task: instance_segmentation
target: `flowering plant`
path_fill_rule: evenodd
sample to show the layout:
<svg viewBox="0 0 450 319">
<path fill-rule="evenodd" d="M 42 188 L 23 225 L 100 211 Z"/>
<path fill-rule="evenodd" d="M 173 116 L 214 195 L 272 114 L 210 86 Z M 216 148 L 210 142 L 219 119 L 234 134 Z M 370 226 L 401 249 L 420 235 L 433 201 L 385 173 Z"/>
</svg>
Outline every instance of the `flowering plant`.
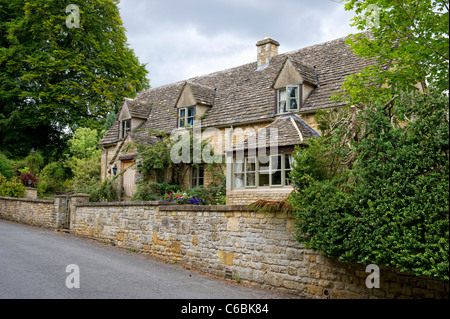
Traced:
<svg viewBox="0 0 450 319">
<path fill-rule="evenodd" d="M 184 205 L 188 204 L 197 205 L 203 205 L 204 201 L 186 193 L 180 193 L 182 194 L 176 193 L 169 193 L 169 194 L 165 196 L 163 200 L 173 204 Z"/>
</svg>

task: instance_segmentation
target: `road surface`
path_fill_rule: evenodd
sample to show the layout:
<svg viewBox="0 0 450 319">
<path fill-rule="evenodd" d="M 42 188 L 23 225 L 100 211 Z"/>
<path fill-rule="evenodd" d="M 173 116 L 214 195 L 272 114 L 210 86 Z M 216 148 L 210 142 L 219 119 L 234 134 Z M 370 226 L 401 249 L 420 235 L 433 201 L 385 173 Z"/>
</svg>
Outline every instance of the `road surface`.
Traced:
<svg viewBox="0 0 450 319">
<path fill-rule="evenodd" d="M 0 220 L 0 299 L 279 299 L 284 297 L 275 293 L 235 284 L 222 280 L 193 272 L 176 265 L 164 263 L 154 258 L 130 252 L 95 241 L 67 234 Z"/>
</svg>

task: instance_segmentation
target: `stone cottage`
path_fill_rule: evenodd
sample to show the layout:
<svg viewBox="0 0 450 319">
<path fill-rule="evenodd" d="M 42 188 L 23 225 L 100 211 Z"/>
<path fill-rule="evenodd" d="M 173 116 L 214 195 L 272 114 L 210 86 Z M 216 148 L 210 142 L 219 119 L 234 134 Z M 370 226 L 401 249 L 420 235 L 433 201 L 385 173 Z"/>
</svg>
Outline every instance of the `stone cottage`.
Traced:
<svg viewBox="0 0 450 319">
<path fill-rule="evenodd" d="M 125 99 L 119 111 L 116 121 L 99 144 L 102 148 L 102 180 L 124 171 L 119 179 L 124 191 L 124 200 L 130 199 L 136 189 L 137 174 L 134 163 L 137 154 L 124 146 L 138 140 L 145 143 L 154 143 L 157 137 L 148 135 L 148 130 L 158 130 L 170 133 L 191 126 L 198 126 L 203 140 L 207 136 L 216 153 L 226 154 L 227 204 L 247 204 L 260 199 L 278 200 L 285 199 L 293 190 L 288 177 L 292 165 L 292 154 L 296 145 L 301 145 L 309 139 L 320 136 L 314 118 L 315 112 L 320 109 L 340 107 L 344 104 L 330 99 L 333 94 L 339 91 L 346 77 L 359 71 L 371 63 L 355 55 L 343 38 L 278 55 L 279 43 L 269 37 L 257 42 L 257 58 L 256 62 L 140 92 L 134 99 Z M 187 188 L 199 185 L 208 185 L 212 178 L 202 167 L 192 167 L 184 183 Z"/>
</svg>

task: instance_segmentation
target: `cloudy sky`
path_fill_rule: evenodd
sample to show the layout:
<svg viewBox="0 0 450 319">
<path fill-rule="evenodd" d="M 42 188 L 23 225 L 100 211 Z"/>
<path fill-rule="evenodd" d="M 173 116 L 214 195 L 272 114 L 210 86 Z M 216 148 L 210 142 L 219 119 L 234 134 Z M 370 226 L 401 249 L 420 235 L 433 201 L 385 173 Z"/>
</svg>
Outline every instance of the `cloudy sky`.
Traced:
<svg viewBox="0 0 450 319">
<path fill-rule="evenodd" d="M 354 13 L 345 11 L 344 5 L 337 0 L 166 0 L 121 0 L 119 6 L 122 19 L 127 32 L 127 36 L 130 47 L 134 50 L 141 63 L 146 63 L 151 86 L 155 87 L 256 61 L 256 42 L 268 36 L 280 42 L 279 53 L 287 52 L 338 38 L 357 31 L 349 26 Z"/>
</svg>

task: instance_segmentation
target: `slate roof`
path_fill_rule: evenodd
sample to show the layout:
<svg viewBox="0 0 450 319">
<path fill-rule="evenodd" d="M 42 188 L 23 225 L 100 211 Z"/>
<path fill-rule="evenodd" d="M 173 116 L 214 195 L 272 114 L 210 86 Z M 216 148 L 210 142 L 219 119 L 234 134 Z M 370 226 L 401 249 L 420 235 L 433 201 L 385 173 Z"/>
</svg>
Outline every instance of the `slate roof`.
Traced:
<svg viewBox="0 0 450 319">
<path fill-rule="evenodd" d="M 313 112 L 319 109 L 343 106 L 344 103 L 330 100 L 331 95 L 340 89 L 346 77 L 359 71 L 374 62 L 356 56 L 345 43 L 346 37 L 275 56 L 267 67 L 261 70 L 257 70 L 257 62 L 247 64 L 237 67 L 201 76 L 140 92 L 131 103 L 127 101 L 131 114 L 147 115 L 147 120 L 141 127 L 145 129 L 171 131 L 177 127 L 177 111 L 175 107 L 184 86 L 188 82 L 197 101 L 212 106 L 215 88 L 217 90 L 214 104 L 202 120 L 202 128 L 218 126 L 228 126 L 242 123 L 260 121 L 273 121 L 276 116 L 276 92 L 273 87 L 287 59 L 291 61 L 306 81 L 317 86 L 299 112 Z M 117 142 L 118 126 L 116 122 L 101 141 L 100 146 Z M 315 73 L 314 66 L 316 66 L 318 82 Z M 144 133 L 135 132 L 137 137 Z"/>
</svg>

